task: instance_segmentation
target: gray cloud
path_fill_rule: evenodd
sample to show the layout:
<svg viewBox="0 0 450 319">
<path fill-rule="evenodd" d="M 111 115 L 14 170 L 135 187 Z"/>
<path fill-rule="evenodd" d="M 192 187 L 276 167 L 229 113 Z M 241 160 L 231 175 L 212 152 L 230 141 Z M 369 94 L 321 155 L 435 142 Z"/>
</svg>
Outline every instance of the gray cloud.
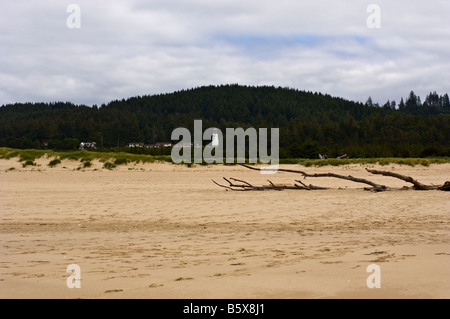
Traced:
<svg viewBox="0 0 450 319">
<path fill-rule="evenodd" d="M 69 101 L 91 105 L 132 96 L 167 92 L 204 85 L 234 83 L 250 85 L 265 85 L 286 86 L 305 90 L 322 92 L 364 102 L 370 94 L 375 101 L 383 103 L 388 99 L 399 99 L 411 90 L 424 97 L 429 91 L 448 92 L 450 87 L 450 62 L 447 58 L 450 40 L 450 23 L 447 18 L 450 7 L 449 1 L 376 1 L 381 9 L 381 29 L 369 29 L 366 24 L 368 4 L 358 0 L 344 1 L 340 0 L 298 1 L 290 0 L 268 1 L 205 0 L 63 1 L 54 0 L 10 1 L 0 0 L 0 103 L 51 101 Z M 81 29 L 70 29 L 65 25 L 68 14 L 65 9 L 72 2 L 81 7 Z"/>
</svg>

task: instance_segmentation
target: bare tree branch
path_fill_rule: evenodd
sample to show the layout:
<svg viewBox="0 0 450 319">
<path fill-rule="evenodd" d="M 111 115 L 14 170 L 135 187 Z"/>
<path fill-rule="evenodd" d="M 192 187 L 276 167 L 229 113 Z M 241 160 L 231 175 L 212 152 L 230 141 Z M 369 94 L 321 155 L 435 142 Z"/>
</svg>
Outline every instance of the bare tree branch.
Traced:
<svg viewBox="0 0 450 319">
<path fill-rule="evenodd" d="M 248 182 L 232 178 L 229 178 L 232 180 L 238 182 L 243 183 L 250 187 L 252 187 L 254 186 L 248 183 Z"/>
<path fill-rule="evenodd" d="M 312 185 L 313 184 L 307 185 L 305 184 L 299 180 L 297 180 L 295 181 L 303 185 L 306 189 L 311 190 L 328 190 L 329 188 L 324 187 L 320 187 Z"/>
<path fill-rule="evenodd" d="M 372 187 L 373 188 L 368 190 L 381 191 L 385 191 L 389 189 L 384 185 L 380 185 L 368 180 L 360 178 L 356 178 L 351 176 L 345 176 L 332 173 L 313 174 L 309 174 L 303 171 L 297 170 L 279 169 L 276 171 L 294 173 L 303 175 L 305 178 L 310 177 L 315 178 L 326 177 L 337 178 L 352 181 L 358 183 L 363 183 L 372 186 Z M 254 170 L 261 171 L 261 169 L 252 167 L 244 164 L 239 164 L 242 166 L 246 168 Z M 268 169 L 264 169 L 265 172 Z"/>
<path fill-rule="evenodd" d="M 268 172 L 272 171 L 275 172 L 284 172 L 295 173 L 304 175 L 308 175 L 305 172 L 297 170 L 280 169 L 274 169 L 266 168 L 262 169 L 253 167 L 245 164 L 238 164 L 241 166 L 251 170 L 261 171 Z"/>
<path fill-rule="evenodd" d="M 423 184 L 409 176 L 402 175 L 397 173 L 387 171 L 383 171 L 368 169 L 366 168 L 367 171 L 373 174 L 375 174 L 392 177 L 397 178 L 409 183 L 413 184 L 413 188 L 417 190 L 442 190 L 446 191 L 450 190 L 449 187 L 450 182 L 446 182 L 445 184 L 440 186 L 432 185 L 427 185 Z"/>
</svg>

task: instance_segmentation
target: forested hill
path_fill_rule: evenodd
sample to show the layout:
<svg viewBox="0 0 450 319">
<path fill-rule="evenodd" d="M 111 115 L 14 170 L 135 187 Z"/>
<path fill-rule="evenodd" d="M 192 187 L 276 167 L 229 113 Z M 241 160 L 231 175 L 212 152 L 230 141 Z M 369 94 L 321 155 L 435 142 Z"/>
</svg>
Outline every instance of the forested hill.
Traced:
<svg viewBox="0 0 450 319">
<path fill-rule="evenodd" d="M 450 104 L 447 94 L 440 96 L 431 92 L 423 102 L 413 92 L 398 104 L 390 101 L 383 105 L 374 104 L 370 98 L 363 104 L 318 93 L 313 93 L 283 88 L 227 85 L 204 87 L 167 94 L 137 97 L 111 102 L 105 105 L 89 107 L 70 103 L 32 103 L 5 105 L 0 108 L 0 146 L 16 148 L 42 148 L 45 141 L 50 146 L 76 145 L 78 141 L 96 142 L 105 147 L 122 147 L 131 142 L 142 142 L 148 144 L 170 141 L 171 133 L 176 127 L 185 127 L 193 132 L 193 120 L 203 119 L 203 128 L 216 127 L 225 132 L 225 128 L 251 127 L 260 128 L 280 128 L 280 156 L 285 157 L 316 157 L 318 152 L 334 156 L 345 154 L 354 157 L 391 157 L 450 156 Z"/>
</svg>

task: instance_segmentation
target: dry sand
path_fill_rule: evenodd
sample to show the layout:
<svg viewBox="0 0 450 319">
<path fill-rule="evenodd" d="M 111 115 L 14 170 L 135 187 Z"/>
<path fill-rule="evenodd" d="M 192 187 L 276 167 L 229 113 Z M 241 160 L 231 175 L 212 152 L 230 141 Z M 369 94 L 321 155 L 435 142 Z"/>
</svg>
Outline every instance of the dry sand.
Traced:
<svg viewBox="0 0 450 319">
<path fill-rule="evenodd" d="M 22 168 L 17 159 L 0 160 L 0 298 L 263 298 L 450 298 L 450 196 L 449 192 L 408 190 L 377 193 L 363 191 L 363 185 L 336 179 L 307 179 L 309 183 L 334 189 L 319 191 L 298 191 L 232 192 L 216 186 L 211 180 L 221 181 L 222 177 L 234 177 L 258 184 L 266 184 L 268 178 L 277 183 L 291 182 L 300 176 L 284 173 L 268 176 L 236 166 L 198 166 L 191 168 L 169 164 L 123 165 L 112 171 L 104 170 L 99 162 L 87 170 L 75 170 L 81 163 L 67 160 L 53 169 L 47 166 L 49 159 L 36 160 L 42 166 Z M 450 164 L 426 167 L 388 166 L 383 168 L 414 177 L 422 182 L 440 184 L 450 179 Z M 306 168 L 289 165 L 310 172 L 332 172 L 371 179 L 390 186 L 401 187 L 408 184 L 394 178 L 369 175 L 361 165 L 337 167 Z M 66 284 L 67 268 L 72 263 L 81 267 L 81 289 L 69 289 Z M 366 268 L 372 264 L 379 264 L 381 272 L 381 288 L 369 289 L 366 282 L 369 275 Z"/>
</svg>

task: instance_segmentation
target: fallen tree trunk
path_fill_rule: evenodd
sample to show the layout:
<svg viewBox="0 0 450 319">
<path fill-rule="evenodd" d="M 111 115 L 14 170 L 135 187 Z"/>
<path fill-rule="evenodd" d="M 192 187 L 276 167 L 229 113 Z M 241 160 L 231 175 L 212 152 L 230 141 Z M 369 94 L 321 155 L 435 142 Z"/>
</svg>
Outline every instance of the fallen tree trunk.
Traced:
<svg viewBox="0 0 450 319">
<path fill-rule="evenodd" d="M 397 173 L 386 171 L 381 171 L 369 169 L 366 168 L 367 171 L 373 174 L 381 175 L 386 176 L 397 178 L 409 183 L 413 184 L 413 188 L 416 190 L 437 190 L 450 191 L 450 182 L 447 182 L 440 186 L 438 185 L 427 185 L 423 184 L 409 176 L 402 175 Z"/>
<path fill-rule="evenodd" d="M 366 190 L 381 191 L 385 191 L 389 189 L 384 185 L 380 185 L 368 180 L 360 178 L 356 178 L 352 176 L 345 176 L 332 173 L 323 173 L 321 174 L 305 174 L 304 177 L 311 177 L 315 178 L 322 177 L 328 177 L 341 179 L 348 180 L 353 182 L 366 184 L 371 186 L 373 187 Z"/>
<path fill-rule="evenodd" d="M 372 186 L 372 188 L 366 188 L 366 190 L 377 191 L 385 191 L 389 189 L 384 185 L 380 185 L 368 180 L 360 178 L 356 178 L 352 176 L 345 176 L 332 173 L 313 174 L 309 174 L 303 171 L 297 170 L 279 169 L 276 171 L 294 173 L 303 175 L 306 179 L 308 177 L 317 178 L 324 177 L 337 178 L 351 181 L 353 182 L 366 184 Z M 261 171 L 261 169 L 252 167 L 244 164 L 239 164 L 242 166 L 246 168 L 254 170 Z M 268 169 L 264 169 L 265 172 Z"/>
<path fill-rule="evenodd" d="M 293 189 L 294 190 L 325 190 L 330 188 L 307 185 L 299 180 L 295 180 L 296 184 L 291 185 L 281 184 L 275 184 L 268 180 L 269 185 L 257 186 L 251 184 L 245 181 L 233 178 L 227 179 L 224 177 L 223 179 L 228 182 L 228 186 L 219 184 L 213 180 L 214 183 L 219 186 L 234 191 L 254 191 L 277 190 Z M 268 171 L 275 171 L 301 174 L 306 179 L 307 177 L 316 178 L 325 177 L 342 179 L 351 181 L 353 182 L 366 184 L 372 187 L 363 189 L 366 190 L 378 192 L 391 190 L 393 188 L 378 184 L 366 179 L 349 176 L 340 175 L 332 173 L 309 174 L 303 171 L 287 169 L 262 169 L 249 166 L 244 164 L 239 164 L 248 169 L 267 172 Z M 450 181 L 445 182 L 443 185 L 427 185 L 423 184 L 409 176 L 405 176 L 397 173 L 385 171 L 381 171 L 369 169 L 366 168 L 367 172 L 380 175 L 394 177 L 413 184 L 413 189 L 418 190 L 433 190 L 450 191 Z"/>
</svg>

